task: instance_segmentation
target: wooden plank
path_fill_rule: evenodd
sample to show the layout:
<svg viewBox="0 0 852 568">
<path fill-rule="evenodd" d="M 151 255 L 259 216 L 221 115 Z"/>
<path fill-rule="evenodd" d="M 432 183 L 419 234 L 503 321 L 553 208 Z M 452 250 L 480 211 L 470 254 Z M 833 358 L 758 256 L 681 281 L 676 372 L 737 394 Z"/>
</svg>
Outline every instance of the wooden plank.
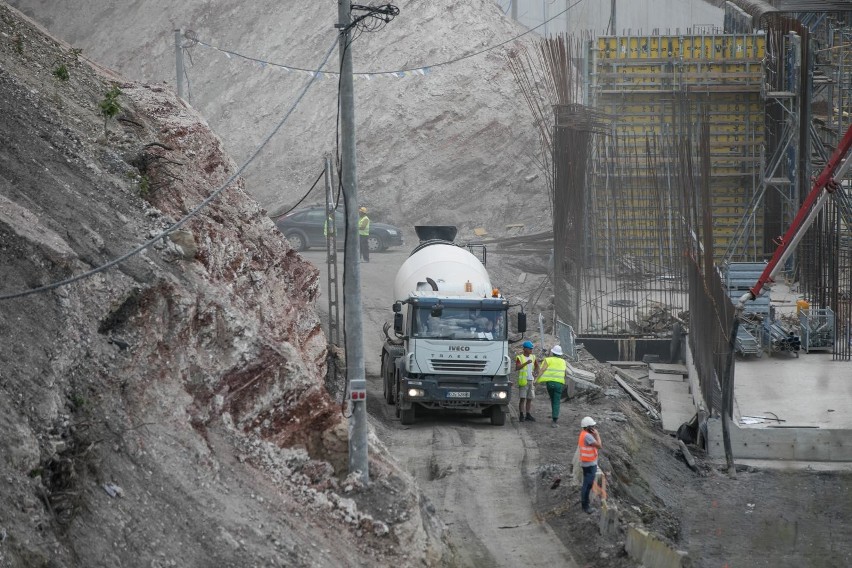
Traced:
<svg viewBox="0 0 852 568">
<path fill-rule="evenodd" d="M 620 377 L 616 375 L 614 378 L 623 389 L 635 400 L 656 420 L 660 420 L 659 412 L 654 408 L 648 403 L 631 387 Z"/>
</svg>

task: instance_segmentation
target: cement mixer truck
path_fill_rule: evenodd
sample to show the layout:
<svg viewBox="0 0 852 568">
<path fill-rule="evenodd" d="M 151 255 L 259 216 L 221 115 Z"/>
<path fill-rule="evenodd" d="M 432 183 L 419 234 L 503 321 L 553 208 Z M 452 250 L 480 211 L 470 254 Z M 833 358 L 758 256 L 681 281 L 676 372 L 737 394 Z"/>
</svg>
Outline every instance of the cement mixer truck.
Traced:
<svg viewBox="0 0 852 568">
<path fill-rule="evenodd" d="M 385 325 L 386 341 L 382 349 L 382 375 L 386 403 L 396 406 L 396 413 L 402 424 L 413 424 L 418 408 L 475 411 L 489 417 L 493 425 L 505 425 L 510 399 L 507 311 L 510 303 L 492 285 L 484 264 L 486 251 L 483 245 L 458 246 L 454 243 L 456 226 L 417 226 L 416 230 L 420 242 L 400 268 L 394 282 L 393 334 L 389 333 L 390 323 Z M 518 316 L 518 332 L 525 332 L 525 315 Z"/>
</svg>

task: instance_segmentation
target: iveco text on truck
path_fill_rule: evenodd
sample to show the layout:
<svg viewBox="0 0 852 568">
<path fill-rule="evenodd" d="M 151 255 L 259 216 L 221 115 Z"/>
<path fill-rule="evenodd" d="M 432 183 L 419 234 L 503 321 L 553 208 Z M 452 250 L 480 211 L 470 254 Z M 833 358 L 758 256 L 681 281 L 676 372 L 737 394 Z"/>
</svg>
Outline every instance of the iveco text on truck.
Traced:
<svg viewBox="0 0 852 568">
<path fill-rule="evenodd" d="M 493 287 L 484 265 L 485 249 L 482 245 L 457 246 L 454 242 L 457 228 L 449 226 L 420 226 L 415 228 L 420 242 L 400 268 L 394 283 L 394 336 L 388 334 L 389 324 L 384 328 L 388 338 L 382 349 L 382 375 L 386 402 L 394 405 L 403 425 L 414 423 L 416 408 L 471 410 L 483 412 L 495 426 L 505 424 L 510 398 L 507 311 L 510 303 Z M 525 327 L 525 317 L 519 316 L 518 329 Z M 481 251 L 482 262 L 471 250 Z"/>
</svg>

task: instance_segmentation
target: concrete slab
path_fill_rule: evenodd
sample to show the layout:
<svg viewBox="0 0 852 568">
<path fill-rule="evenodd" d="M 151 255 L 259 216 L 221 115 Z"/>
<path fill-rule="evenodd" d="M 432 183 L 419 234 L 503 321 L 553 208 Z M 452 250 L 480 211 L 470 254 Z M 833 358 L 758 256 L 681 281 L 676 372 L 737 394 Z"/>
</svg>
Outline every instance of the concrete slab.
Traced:
<svg viewBox="0 0 852 568">
<path fill-rule="evenodd" d="M 622 368 L 640 368 L 647 369 L 648 365 L 641 361 L 607 361 L 607 363 L 615 367 Z"/>
<path fill-rule="evenodd" d="M 654 384 L 654 389 L 658 394 L 658 398 L 680 398 L 691 401 L 691 394 L 689 390 L 689 384 L 684 381 L 672 382 L 674 381 L 659 381 Z"/>
<path fill-rule="evenodd" d="M 785 426 L 813 426 L 832 429 L 852 429 L 852 362 L 833 361 L 830 353 L 802 353 L 797 359 L 785 356 L 771 357 L 765 356 L 759 359 L 737 360 L 735 367 L 735 423 L 742 416 L 767 416 L 770 411 L 782 419 Z M 765 428 L 773 424 L 768 423 L 740 426 L 744 428 Z"/>
<path fill-rule="evenodd" d="M 638 382 L 648 377 L 649 373 L 647 369 L 644 370 L 640 369 L 628 369 L 616 368 L 615 371 L 618 375 L 627 380 L 630 380 Z"/>
<path fill-rule="evenodd" d="M 758 469 L 769 469 L 777 471 L 798 470 L 807 470 L 817 472 L 852 472 L 852 462 L 845 461 L 841 462 L 825 462 L 765 459 L 735 458 L 735 463 L 738 465 L 750 466 Z M 725 459 L 714 459 L 713 462 L 720 466 L 726 465 Z"/>
<path fill-rule="evenodd" d="M 625 543 L 625 549 L 630 558 L 648 568 L 680 568 L 693 565 L 687 552 L 674 549 L 664 542 L 660 538 L 646 530 L 631 524 L 628 528 Z"/>
<path fill-rule="evenodd" d="M 676 382 L 677 383 L 683 382 L 687 379 L 684 375 L 676 374 L 668 374 L 660 373 L 656 371 L 650 371 L 648 377 L 651 379 L 652 383 L 658 381 Z"/>
<path fill-rule="evenodd" d="M 691 399 L 686 396 L 682 396 L 677 398 L 673 397 L 658 399 L 658 401 L 663 412 L 688 412 L 691 408 L 694 415 L 694 407 L 691 401 Z"/>
<path fill-rule="evenodd" d="M 798 358 L 782 355 L 771 357 L 737 359 L 735 366 L 734 416 L 731 433 L 732 450 L 737 463 L 743 463 L 747 460 L 762 460 L 766 463 L 773 461 L 779 468 L 802 469 L 817 469 L 817 463 L 852 462 L 852 444 L 849 440 L 849 432 L 852 428 L 852 362 L 833 361 L 831 353 L 819 353 L 801 354 Z M 711 418 L 708 422 L 707 455 L 714 459 L 725 459 L 720 420 Z M 767 420 L 752 424 L 740 424 L 744 417 L 772 416 L 776 415 L 782 422 Z M 834 470 L 835 465 L 821 466 Z"/>
<path fill-rule="evenodd" d="M 585 370 L 578 367 L 573 366 L 570 362 L 566 362 L 567 371 L 569 375 L 572 375 L 576 378 L 591 382 L 595 381 L 596 377 L 595 373 L 590 371 Z"/>
<path fill-rule="evenodd" d="M 649 366 L 651 370 L 660 373 L 664 374 L 666 373 L 673 374 L 688 375 L 688 370 L 685 365 L 677 364 L 651 363 Z"/>
<path fill-rule="evenodd" d="M 690 407 L 692 410 L 681 410 L 676 412 L 671 409 L 664 409 L 662 413 L 662 429 L 667 432 L 674 433 L 683 424 L 690 421 L 695 416 L 696 412 L 694 408 Z"/>
<path fill-rule="evenodd" d="M 693 403 L 693 398 L 690 392 L 689 383 L 683 380 L 674 381 L 665 380 L 654 383 L 654 388 L 657 393 L 657 398 L 660 404 L 663 431 L 674 432 L 684 423 L 688 421 L 695 415 L 696 409 Z"/>
</svg>

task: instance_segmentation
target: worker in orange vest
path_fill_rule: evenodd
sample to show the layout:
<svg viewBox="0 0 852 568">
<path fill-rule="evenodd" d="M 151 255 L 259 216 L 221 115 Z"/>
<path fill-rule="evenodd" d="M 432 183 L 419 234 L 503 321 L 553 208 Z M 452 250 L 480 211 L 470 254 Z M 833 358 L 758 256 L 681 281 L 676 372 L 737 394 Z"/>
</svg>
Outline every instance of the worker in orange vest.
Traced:
<svg viewBox="0 0 852 568">
<path fill-rule="evenodd" d="M 602 446 L 600 436 L 596 428 L 596 424 L 595 420 L 587 416 L 581 420 L 581 430 L 578 441 L 578 445 L 580 457 L 580 462 L 583 472 L 583 479 L 581 493 L 581 503 L 583 511 L 587 513 L 591 513 L 595 511 L 590 507 L 590 494 L 596 477 L 598 461 L 598 454 L 599 450 Z"/>
</svg>

